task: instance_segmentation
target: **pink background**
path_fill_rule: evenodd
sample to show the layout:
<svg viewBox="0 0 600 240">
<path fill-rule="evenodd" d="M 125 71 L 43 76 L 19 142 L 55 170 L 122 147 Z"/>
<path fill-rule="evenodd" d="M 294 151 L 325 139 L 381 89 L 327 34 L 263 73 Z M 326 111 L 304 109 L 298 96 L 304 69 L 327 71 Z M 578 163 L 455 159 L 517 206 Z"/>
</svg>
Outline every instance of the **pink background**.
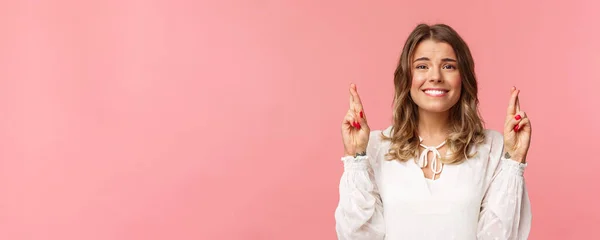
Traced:
<svg viewBox="0 0 600 240">
<path fill-rule="evenodd" d="M 598 91 L 600 60 L 600 4 L 595 1 L 500 1 L 275 1 L 260 0 L 246 1 L 70 1 L 1 1 L 0 7 L 0 239 L 102 240 L 149 239 L 335 239 L 333 214 L 338 198 L 337 185 L 342 172 L 340 124 L 347 107 L 348 83 L 356 81 L 374 130 L 387 127 L 391 120 L 392 75 L 404 40 L 418 22 L 451 24 L 466 40 L 473 50 L 480 87 L 481 110 L 489 128 L 501 130 L 511 85 L 522 89 L 521 104 L 532 120 L 534 133 L 526 175 L 533 205 L 534 218 L 531 239 L 581 239 L 596 235 L 600 214 L 598 186 L 600 164 L 597 156 L 600 115 L 593 105 L 600 103 Z"/>
</svg>

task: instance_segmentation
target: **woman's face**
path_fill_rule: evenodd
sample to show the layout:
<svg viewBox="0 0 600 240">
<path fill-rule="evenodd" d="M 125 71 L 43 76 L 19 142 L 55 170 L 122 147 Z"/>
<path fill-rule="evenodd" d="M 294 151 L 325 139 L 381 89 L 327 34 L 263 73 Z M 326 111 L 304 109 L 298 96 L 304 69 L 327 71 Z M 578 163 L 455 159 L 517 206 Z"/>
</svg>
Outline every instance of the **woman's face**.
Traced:
<svg viewBox="0 0 600 240">
<path fill-rule="evenodd" d="M 447 111 L 459 101 L 461 93 L 461 79 L 456 56 L 453 49 L 448 43 L 431 40 L 425 40 L 418 44 L 415 50 L 411 64 L 412 78 L 412 82 L 410 92 L 412 98 L 419 108 L 419 111 L 442 113 Z"/>
</svg>

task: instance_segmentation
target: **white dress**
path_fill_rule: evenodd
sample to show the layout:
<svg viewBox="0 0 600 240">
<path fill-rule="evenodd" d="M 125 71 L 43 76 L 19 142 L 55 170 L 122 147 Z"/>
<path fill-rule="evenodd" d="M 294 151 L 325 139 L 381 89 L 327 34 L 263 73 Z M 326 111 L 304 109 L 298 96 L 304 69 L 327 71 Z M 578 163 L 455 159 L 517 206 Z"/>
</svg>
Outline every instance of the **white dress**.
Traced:
<svg viewBox="0 0 600 240">
<path fill-rule="evenodd" d="M 471 149 L 470 153 L 477 151 L 477 155 L 457 165 L 445 164 L 440 176 L 437 180 L 425 179 L 422 170 L 413 159 L 405 162 L 384 160 L 390 144 L 380 138 L 381 130 L 371 132 L 366 157 L 343 157 L 344 171 L 340 181 L 339 190 L 340 198 L 335 213 L 337 239 L 416 239 L 420 240 L 437 239 L 456 239 L 460 240 L 483 239 L 528 239 L 531 223 L 531 209 L 523 175 L 526 165 L 503 157 L 503 137 L 498 131 L 485 130 L 485 142 Z M 390 127 L 383 131 L 388 137 L 391 131 Z"/>
</svg>

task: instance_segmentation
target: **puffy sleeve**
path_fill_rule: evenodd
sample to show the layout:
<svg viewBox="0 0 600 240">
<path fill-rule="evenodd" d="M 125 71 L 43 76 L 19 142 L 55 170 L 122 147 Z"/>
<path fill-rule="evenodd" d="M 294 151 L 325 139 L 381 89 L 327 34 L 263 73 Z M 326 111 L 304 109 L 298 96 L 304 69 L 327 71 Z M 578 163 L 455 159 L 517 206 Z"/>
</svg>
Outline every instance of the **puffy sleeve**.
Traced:
<svg viewBox="0 0 600 240">
<path fill-rule="evenodd" d="M 344 169 L 339 186 L 339 200 L 338 205 L 335 211 L 336 229 L 338 239 L 367 239 L 371 240 L 384 239 L 385 233 L 385 226 L 383 216 L 383 208 L 377 185 L 375 179 L 374 165 L 377 160 L 378 148 L 380 141 L 380 131 L 372 131 L 371 133 L 366 156 L 360 156 L 356 158 L 348 156 L 342 158 Z"/>
<path fill-rule="evenodd" d="M 492 174 L 490 183 L 483 198 L 478 225 L 478 239 L 486 239 L 516 240 L 527 239 L 530 231 L 532 216 L 530 203 L 523 174 L 527 165 L 507 158 L 503 155 L 503 141 L 502 136 L 498 133 L 499 137 L 494 138 L 492 145 L 489 162 L 491 165 L 489 169 L 490 174 Z"/>
</svg>

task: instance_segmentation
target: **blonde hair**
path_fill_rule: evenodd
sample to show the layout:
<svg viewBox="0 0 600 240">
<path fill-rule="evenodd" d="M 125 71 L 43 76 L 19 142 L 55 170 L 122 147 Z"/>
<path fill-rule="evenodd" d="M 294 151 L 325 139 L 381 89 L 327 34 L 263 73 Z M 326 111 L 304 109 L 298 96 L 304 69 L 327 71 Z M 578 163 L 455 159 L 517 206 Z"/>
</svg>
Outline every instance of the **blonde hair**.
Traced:
<svg viewBox="0 0 600 240">
<path fill-rule="evenodd" d="M 474 156 L 477 153 L 467 154 L 469 147 L 484 142 L 484 124 L 478 110 L 477 83 L 474 71 L 474 61 L 467 45 L 454 29 L 444 24 L 438 24 L 430 26 L 425 24 L 419 24 L 409 36 L 405 44 L 394 75 L 395 94 L 393 104 L 393 123 L 389 137 L 382 133 L 382 140 L 392 141 L 389 151 L 386 155 L 387 160 L 393 160 L 406 161 L 412 158 L 418 158 L 420 140 L 417 132 L 418 124 L 418 107 L 410 97 L 411 81 L 412 81 L 411 62 L 415 49 L 420 42 L 427 39 L 448 43 L 453 49 L 456 55 L 462 83 L 460 99 L 450 110 L 450 131 L 446 145 L 451 153 L 447 158 L 441 158 L 442 162 L 448 164 L 456 164 Z"/>
</svg>

